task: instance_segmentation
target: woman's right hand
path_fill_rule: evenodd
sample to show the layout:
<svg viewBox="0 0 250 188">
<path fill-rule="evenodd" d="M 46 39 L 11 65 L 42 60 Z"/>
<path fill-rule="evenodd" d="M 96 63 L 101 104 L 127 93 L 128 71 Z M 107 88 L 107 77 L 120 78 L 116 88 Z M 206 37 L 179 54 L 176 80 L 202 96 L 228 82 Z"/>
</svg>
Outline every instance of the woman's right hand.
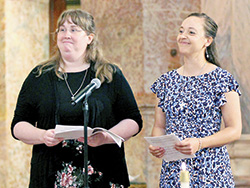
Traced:
<svg viewBox="0 0 250 188">
<path fill-rule="evenodd" d="M 54 146 L 58 144 L 63 141 L 63 138 L 55 138 L 55 129 L 48 129 L 50 130 L 45 130 L 44 134 L 43 135 L 43 140 L 44 144 L 50 147 Z"/>
<path fill-rule="evenodd" d="M 149 152 L 154 156 L 158 158 L 162 158 L 164 156 L 165 152 L 164 148 L 159 147 L 150 145 L 149 148 Z"/>
</svg>

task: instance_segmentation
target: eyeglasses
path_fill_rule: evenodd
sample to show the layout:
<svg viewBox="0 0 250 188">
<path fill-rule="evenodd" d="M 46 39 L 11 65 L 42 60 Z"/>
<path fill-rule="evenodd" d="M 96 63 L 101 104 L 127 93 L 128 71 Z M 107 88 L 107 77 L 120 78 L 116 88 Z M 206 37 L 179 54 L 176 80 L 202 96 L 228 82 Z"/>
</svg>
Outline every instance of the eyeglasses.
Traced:
<svg viewBox="0 0 250 188">
<path fill-rule="evenodd" d="M 61 26 L 56 30 L 56 33 L 60 34 L 64 34 L 67 33 L 68 30 L 72 35 L 73 33 L 73 35 L 84 31 L 79 27 L 75 26 L 68 28 L 70 29 L 65 28 L 67 27 Z"/>
</svg>

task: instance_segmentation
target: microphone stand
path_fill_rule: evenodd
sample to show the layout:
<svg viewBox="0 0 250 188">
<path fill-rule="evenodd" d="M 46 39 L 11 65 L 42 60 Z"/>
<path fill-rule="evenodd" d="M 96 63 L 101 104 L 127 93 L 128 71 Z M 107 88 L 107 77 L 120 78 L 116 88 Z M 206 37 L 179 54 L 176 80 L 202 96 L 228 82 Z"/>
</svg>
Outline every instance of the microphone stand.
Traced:
<svg viewBox="0 0 250 188">
<path fill-rule="evenodd" d="M 87 129 L 89 121 L 89 114 L 88 97 L 93 93 L 91 92 L 95 89 L 97 89 L 100 87 L 101 83 L 99 79 L 95 78 L 96 79 L 93 79 L 89 85 L 84 88 L 81 92 L 74 97 L 72 99 L 71 104 L 74 105 L 78 102 L 84 97 L 85 97 L 83 103 L 82 110 L 83 108 L 84 126 L 84 167 L 85 171 L 84 180 L 84 186 L 85 188 L 89 188 L 88 183 L 88 139 L 88 131 Z"/>
<path fill-rule="evenodd" d="M 90 92 L 85 98 L 83 102 L 84 121 L 84 167 L 85 171 L 84 182 L 85 186 L 83 187 L 88 188 L 89 188 L 88 183 L 88 145 L 87 140 L 88 136 L 87 132 L 87 128 L 89 120 L 89 113 L 88 100 L 87 102 L 89 95 L 92 93 Z"/>
</svg>

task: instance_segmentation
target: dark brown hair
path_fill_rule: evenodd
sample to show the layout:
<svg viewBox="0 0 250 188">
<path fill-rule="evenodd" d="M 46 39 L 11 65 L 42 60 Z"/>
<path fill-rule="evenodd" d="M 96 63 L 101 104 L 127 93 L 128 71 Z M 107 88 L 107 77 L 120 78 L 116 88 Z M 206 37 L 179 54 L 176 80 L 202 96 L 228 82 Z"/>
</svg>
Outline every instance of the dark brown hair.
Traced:
<svg viewBox="0 0 250 188">
<path fill-rule="evenodd" d="M 213 19 L 208 16 L 204 13 L 192 13 L 186 17 L 193 17 L 191 16 L 202 18 L 204 21 L 204 25 L 205 37 L 211 37 L 213 38 L 213 42 L 208 46 L 204 54 L 207 61 L 218 66 L 220 66 L 218 59 L 216 45 L 215 40 L 214 40 L 216 36 L 218 28 L 218 26 Z"/>
</svg>

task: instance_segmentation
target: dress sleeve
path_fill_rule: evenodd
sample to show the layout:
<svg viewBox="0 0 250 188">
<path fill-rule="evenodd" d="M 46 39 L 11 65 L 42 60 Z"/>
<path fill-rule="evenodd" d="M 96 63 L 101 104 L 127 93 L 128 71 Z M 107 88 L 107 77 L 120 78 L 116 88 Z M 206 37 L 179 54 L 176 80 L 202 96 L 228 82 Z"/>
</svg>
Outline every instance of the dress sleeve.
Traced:
<svg viewBox="0 0 250 188">
<path fill-rule="evenodd" d="M 234 79 L 233 75 L 226 71 L 222 71 L 222 72 L 219 76 L 217 80 L 216 89 L 215 88 L 216 94 L 216 105 L 219 107 L 223 106 L 227 101 L 225 95 L 225 93 L 231 92 L 233 91 L 237 93 L 238 93 L 239 96 L 241 96 L 241 93 L 239 89 L 239 85 L 237 81 Z"/>
<path fill-rule="evenodd" d="M 163 75 L 157 79 L 151 86 L 150 88 L 153 93 L 156 94 L 157 98 L 159 98 L 159 100 L 158 107 L 162 107 L 164 104 L 165 97 L 166 93 L 166 84 L 164 75 Z"/>
<path fill-rule="evenodd" d="M 115 83 L 115 88 L 117 93 L 116 104 L 116 108 L 115 112 L 116 116 L 118 119 L 118 121 L 120 121 L 124 119 L 132 119 L 138 123 L 139 129 L 138 134 L 142 128 L 142 118 L 137 104 L 133 93 L 131 88 L 129 84 L 123 74 L 121 70 L 117 68 L 117 70 L 113 78 L 113 80 Z"/>
<path fill-rule="evenodd" d="M 14 112 L 14 116 L 11 125 L 11 133 L 14 138 L 17 139 L 14 135 L 13 132 L 14 127 L 18 122 L 25 121 L 35 126 L 36 120 L 36 113 L 34 101 L 33 102 L 34 97 L 32 97 L 32 94 L 34 94 L 33 90 L 34 84 L 34 80 L 35 76 L 33 72 L 34 71 L 32 71 L 25 80 L 22 86 L 19 94 L 18 97 L 16 105 L 16 108 Z"/>
</svg>

